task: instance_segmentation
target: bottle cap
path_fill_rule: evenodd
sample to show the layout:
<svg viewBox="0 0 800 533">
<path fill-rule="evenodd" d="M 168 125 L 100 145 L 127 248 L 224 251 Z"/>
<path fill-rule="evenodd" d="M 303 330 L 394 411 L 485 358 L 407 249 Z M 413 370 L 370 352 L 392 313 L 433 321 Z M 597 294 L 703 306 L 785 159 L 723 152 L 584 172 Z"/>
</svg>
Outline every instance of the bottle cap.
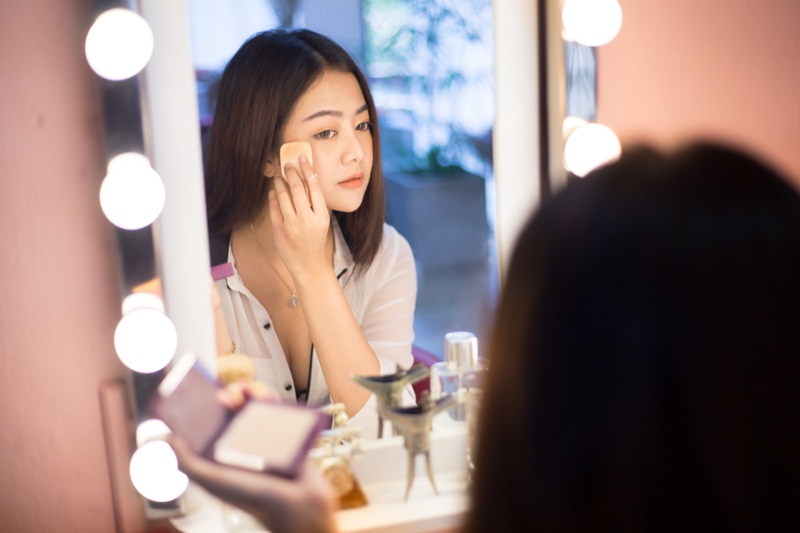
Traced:
<svg viewBox="0 0 800 533">
<path fill-rule="evenodd" d="M 450 332 L 445 335 L 445 362 L 454 363 L 458 367 L 459 371 L 465 371 L 475 366 L 478 362 L 478 347 L 477 338 L 473 333 L 460 331 L 461 332 Z"/>
</svg>

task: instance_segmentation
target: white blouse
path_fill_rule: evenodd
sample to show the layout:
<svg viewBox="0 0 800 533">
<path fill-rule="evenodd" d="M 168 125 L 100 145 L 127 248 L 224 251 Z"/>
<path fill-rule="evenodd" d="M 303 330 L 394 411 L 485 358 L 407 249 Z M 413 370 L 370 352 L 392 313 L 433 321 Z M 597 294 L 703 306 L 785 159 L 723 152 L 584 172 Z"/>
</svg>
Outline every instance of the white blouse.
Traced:
<svg viewBox="0 0 800 533">
<path fill-rule="evenodd" d="M 408 242 L 390 225 L 384 224 L 382 241 L 371 265 L 354 277 L 355 263 L 335 218 L 331 217 L 335 240 L 334 269 L 347 301 L 366 339 L 378 357 L 381 375 L 397 372 L 397 365 L 407 370 L 412 365 L 413 319 L 416 299 L 417 283 L 414 257 Z M 256 380 L 264 383 L 276 392 L 283 401 L 296 403 L 296 387 L 286 357 L 267 311 L 244 284 L 237 270 L 232 247 L 228 244 L 228 260 L 234 267 L 233 274 L 216 282 L 226 323 L 238 352 L 252 356 L 256 367 Z M 308 392 L 308 404 L 312 406 L 326 405 L 332 401 L 315 349 L 312 348 L 310 386 Z M 348 425 L 360 428 L 361 435 L 367 438 L 376 438 L 378 433 L 378 420 L 376 399 L 373 393 L 362 409 L 348 420 Z M 409 384 L 403 391 L 402 401 L 404 406 L 415 405 L 413 388 Z"/>
</svg>

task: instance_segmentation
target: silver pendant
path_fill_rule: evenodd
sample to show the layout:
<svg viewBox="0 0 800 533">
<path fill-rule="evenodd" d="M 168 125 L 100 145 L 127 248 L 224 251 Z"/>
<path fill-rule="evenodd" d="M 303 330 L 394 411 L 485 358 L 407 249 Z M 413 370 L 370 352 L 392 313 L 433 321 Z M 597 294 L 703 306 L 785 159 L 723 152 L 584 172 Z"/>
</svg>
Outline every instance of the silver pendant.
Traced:
<svg viewBox="0 0 800 533">
<path fill-rule="evenodd" d="M 296 293 L 292 293 L 292 295 L 288 301 L 288 305 L 292 308 L 296 308 L 299 304 L 299 299 Z"/>
</svg>

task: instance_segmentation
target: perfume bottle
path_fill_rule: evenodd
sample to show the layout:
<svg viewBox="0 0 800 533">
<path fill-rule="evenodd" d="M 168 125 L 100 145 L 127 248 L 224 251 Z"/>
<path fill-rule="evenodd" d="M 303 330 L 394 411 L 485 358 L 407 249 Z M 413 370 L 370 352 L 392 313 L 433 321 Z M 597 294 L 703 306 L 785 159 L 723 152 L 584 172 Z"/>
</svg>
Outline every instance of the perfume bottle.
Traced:
<svg viewBox="0 0 800 533">
<path fill-rule="evenodd" d="M 465 377 L 479 365 L 478 348 L 477 338 L 473 333 L 461 331 L 445 334 L 445 360 L 431 365 L 430 378 L 431 395 L 433 399 L 438 399 L 447 393 L 455 396 L 458 402 L 447 411 L 453 421 L 462 423 L 466 421 L 466 388 Z"/>
</svg>

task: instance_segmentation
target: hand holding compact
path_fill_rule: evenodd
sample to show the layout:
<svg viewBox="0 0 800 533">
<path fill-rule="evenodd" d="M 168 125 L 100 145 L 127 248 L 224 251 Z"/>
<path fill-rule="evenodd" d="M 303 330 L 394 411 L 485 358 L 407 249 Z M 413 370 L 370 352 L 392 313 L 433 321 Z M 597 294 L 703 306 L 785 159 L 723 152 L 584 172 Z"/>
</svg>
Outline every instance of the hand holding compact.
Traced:
<svg viewBox="0 0 800 533">
<path fill-rule="evenodd" d="M 286 479 L 264 473 L 254 472 L 219 464 L 204 458 L 193 451 L 184 439 L 174 434 L 170 434 L 165 438 L 176 454 L 180 470 L 213 495 L 253 515 L 274 533 L 299 531 L 325 533 L 335 531 L 333 513 L 337 508 L 337 497 L 331 485 L 310 463 L 305 463 L 295 479 Z"/>
</svg>

